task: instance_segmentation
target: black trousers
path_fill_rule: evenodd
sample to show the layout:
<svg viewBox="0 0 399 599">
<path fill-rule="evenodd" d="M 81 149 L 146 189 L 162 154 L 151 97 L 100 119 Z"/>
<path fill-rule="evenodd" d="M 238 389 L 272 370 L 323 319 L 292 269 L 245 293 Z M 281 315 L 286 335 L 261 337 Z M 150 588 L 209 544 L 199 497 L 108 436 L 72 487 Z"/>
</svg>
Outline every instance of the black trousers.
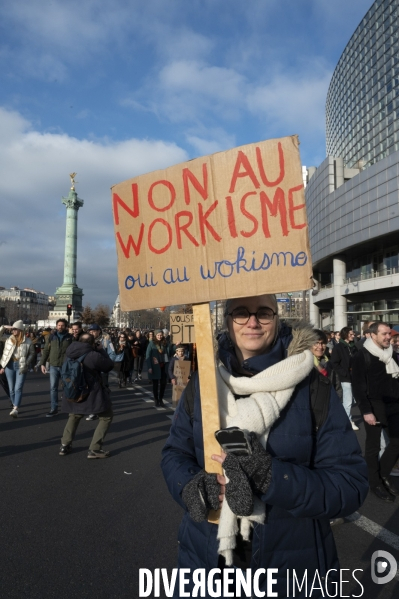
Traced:
<svg viewBox="0 0 399 599">
<path fill-rule="evenodd" d="M 382 482 L 381 477 L 388 477 L 399 456 L 399 401 L 395 403 L 385 403 L 381 401 L 372 403 L 375 417 L 381 424 L 373 426 L 365 423 L 366 436 L 365 455 L 365 459 L 367 464 L 369 477 L 369 483 L 371 488 L 378 486 Z M 390 441 L 379 461 L 381 433 L 383 427 L 388 434 Z"/>
<path fill-rule="evenodd" d="M 166 366 L 164 366 L 161 370 L 161 379 L 153 379 L 153 393 L 156 404 L 160 401 L 162 401 L 164 394 L 167 382 L 166 370 Z"/>
</svg>

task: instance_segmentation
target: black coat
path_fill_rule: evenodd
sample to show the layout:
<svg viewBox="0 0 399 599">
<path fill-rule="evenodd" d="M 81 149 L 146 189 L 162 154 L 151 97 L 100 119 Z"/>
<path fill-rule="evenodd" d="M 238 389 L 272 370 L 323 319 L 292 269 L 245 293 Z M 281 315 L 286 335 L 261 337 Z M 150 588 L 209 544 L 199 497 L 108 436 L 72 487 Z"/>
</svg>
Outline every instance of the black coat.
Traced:
<svg viewBox="0 0 399 599">
<path fill-rule="evenodd" d="M 372 355 L 364 348 L 353 358 L 352 365 L 352 391 L 355 398 L 363 415 L 371 413 L 378 414 L 377 420 L 381 420 L 381 407 L 386 403 L 395 403 L 399 401 L 399 380 L 386 372 L 385 364 L 377 357 Z"/>
<path fill-rule="evenodd" d="M 354 344 L 351 346 L 344 342 L 340 342 L 336 345 L 335 345 L 331 353 L 330 363 L 333 368 L 338 375 L 341 383 L 346 382 L 351 382 L 351 362 L 352 358 L 358 351 Z"/>
<path fill-rule="evenodd" d="M 62 411 L 69 413 L 80 414 L 97 414 L 111 409 L 110 391 L 102 385 L 101 372 L 107 373 L 111 371 L 113 367 L 113 363 L 104 349 L 100 348 L 93 349 L 88 343 L 74 342 L 66 349 L 66 358 L 76 359 L 87 353 L 83 361 L 83 367 L 86 380 L 90 390 L 90 394 L 85 401 L 78 403 L 68 401 L 63 395 L 62 402 Z"/>
</svg>

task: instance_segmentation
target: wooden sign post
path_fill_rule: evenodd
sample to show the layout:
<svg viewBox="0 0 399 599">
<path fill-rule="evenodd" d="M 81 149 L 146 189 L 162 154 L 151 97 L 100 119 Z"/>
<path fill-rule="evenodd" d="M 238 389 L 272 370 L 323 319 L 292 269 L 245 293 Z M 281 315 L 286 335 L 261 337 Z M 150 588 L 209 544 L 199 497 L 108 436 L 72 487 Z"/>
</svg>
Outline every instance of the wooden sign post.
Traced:
<svg viewBox="0 0 399 599">
<path fill-rule="evenodd" d="M 112 199 L 118 262 L 118 274 L 121 309 L 125 311 L 154 308 L 162 304 L 168 306 L 193 303 L 195 329 L 201 390 L 201 403 L 204 440 L 205 469 L 209 472 L 222 472 L 219 464 L 211 459 L 211 454 L 221 452 L 213 433 L 220 427 L 212 330 L 209 305 L 210 301 L 284 292 L 302 291 L 312 287 L 312 273 L 298 137 L 294 135 L 247 145 L 203 157 L 148 174 L 137 176 L 112 187 Z"/>
</svg>

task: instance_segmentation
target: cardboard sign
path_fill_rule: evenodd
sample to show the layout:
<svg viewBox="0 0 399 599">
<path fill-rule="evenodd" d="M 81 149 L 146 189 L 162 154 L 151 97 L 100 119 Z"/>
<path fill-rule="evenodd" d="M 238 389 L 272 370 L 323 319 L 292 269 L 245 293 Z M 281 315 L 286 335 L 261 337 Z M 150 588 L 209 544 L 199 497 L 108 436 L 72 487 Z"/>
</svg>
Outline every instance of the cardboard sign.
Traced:
<svg viewBox="0 0 399 599">
<path fill-rule="evenodd" d="M 181 342 L 186 344 L 189 343 L 195 343 L 194 314 L 185 314 L 170 314 L 170 332 L 173 343 Z"/>
<path fill-rule="evenodd" d="M 176 407 L 178 403 L 185 388 L 185 386 L 175 385 L 173 385 L 172 392 L 172 403 L 173 407 Z"/>
<path fill-rule="evenodd" d="M 311 287 L 311 261 L 308 238 L 302 175 L 297 135 L 243 146 L 197 159 L 125 181 L 112 187 L 113 212 L 118 260 L 118 273 L 121 308 L 126 311 L 150 308 L 161 305 L 178 305 L 269 293 L 305 290 Z"/>
<path fill-rule="evenodd" d="M 176 385 L 173 385 L 172 396 L 172 402 L 173 406 L 176 406 L 188 382 L 191 368 L 191 363 L 188 361 L 181 360 L 183 361 L 178 360 L 174 364 L 174 375 L 176 379 Z"/>
<path fill-rule="evenodd" d="M 176 360 L 174 364 L 174 375 L 176 379 L 176 384 L 181 386 L 185 386 L 188 382 L 191 368 L 191 364 L 190 361 L 182 360 Z"/>
</svg>

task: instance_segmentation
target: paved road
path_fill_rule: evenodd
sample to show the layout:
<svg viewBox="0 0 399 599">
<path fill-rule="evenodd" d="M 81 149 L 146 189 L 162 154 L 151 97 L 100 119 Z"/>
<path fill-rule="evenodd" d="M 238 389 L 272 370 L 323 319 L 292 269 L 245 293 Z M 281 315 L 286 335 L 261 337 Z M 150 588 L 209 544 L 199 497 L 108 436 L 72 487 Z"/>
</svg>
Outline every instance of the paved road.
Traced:
<svg viewBox="0 0 399 599">
<path fill-rule="evenodd" d="M 0 394 L 0 463 L 3 485 L 1 497 L 2 532 L 0 544 L 0 599 L 135 599 L 138 595 L 138 568 L 174 568 L 176 563 L 177 547 L 176 539 L 181 510 L 171 499 L 162 478 L 159 466 L 160 454 L 171 423 L 172 410 L 155 409 L 147 380 L 130 390 L 119 390 L 113 381 L 112 388 L 115 417 L 106 441 L 106 448 L 112 452 L 112 458 L 105 460 L 87 460 L 86 453 L 96 423 L 82 420 L 72 453 L 64 458 L 58 455 L 61 434 L 66 420 L 66 415 L 44 418 L 49 406 L 49 378 L 40 374 L 29 374 L 25 386 L 25 395 L 20 417 L 15 421 L 9 417 L 8 401 Z M 372 583 L 370 576 L 370 557 L 376 549 L 387 550 L 399 561 L 399 525 L 397 510 L 399 500 L 388 506 L 370 495 L 359 512 L 364 519 L 333 526 L 342 568 L 365 570 L 358 576 L 365 589 L 363 596 L 367 599 L 389 599 L 399 597 L 399 578 L 384 586 Z M 355 583 L 343 585 L 342 596 L 360 595 L 361 588 Z M 363 427 L 358 435 L 363 444 Z M 385 529 L 394 536 L 386 536 Z M 380 533 L 377 524 L 384 528 Z"/>
</svg>

